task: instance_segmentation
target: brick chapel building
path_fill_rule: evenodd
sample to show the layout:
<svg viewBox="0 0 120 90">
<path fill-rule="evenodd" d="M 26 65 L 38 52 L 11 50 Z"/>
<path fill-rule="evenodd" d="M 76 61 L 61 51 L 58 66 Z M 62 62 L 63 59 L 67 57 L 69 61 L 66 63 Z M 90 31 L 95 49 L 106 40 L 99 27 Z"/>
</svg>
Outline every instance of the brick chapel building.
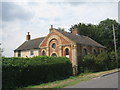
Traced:
<svg viewBox="0 0 120 90">
<path fill-rule="evenodd" d="M 69 58 L 72 63 L 73 66 L 77 68 L 79 62 L 82 56 L 84 56 L 88 54 L 96 54 L 100 53 L 104 51 L 106 47 L 105 47 L 92 39 L 90 37 L 86 36 L 80 35 L 80 30 L 79 30 L 76 28 L 71 31 L 71 33 L 69 32 L 59 30 L 55 29 L 51 24 L 51 28 L 49 30 L 49 34 L 47 36 L 34 39 L 31 39 L 30 36 L 29 31 L 27 36 L 26 34 L 26 41 L 16 49 L 14 51 L 14 56 L 17 57 L 25 57 L 42 56 L 65 56 Z"/>
</svg>

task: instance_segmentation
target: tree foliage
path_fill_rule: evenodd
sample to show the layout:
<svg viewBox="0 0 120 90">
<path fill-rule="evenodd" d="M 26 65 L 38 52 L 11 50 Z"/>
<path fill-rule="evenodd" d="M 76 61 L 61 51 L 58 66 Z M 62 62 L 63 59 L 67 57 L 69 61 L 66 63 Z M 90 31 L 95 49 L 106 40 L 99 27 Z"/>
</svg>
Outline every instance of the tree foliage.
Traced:
<svg viewBox="0 0 120 90">
<path fill-rule="evenodd" d="M 0 57 L 2 57 L 3 50 L 4 49 L 0 48 Z"/>
<path fill-rule="evenodd" d="M 118 65 L 116 64 L 120 62 L 120 56 L 119 56 L 117 61 L 115 57 L 115 52 L 113 51 L 109 52 L 102 52 L 101 54 L 95 55 L 87 54 L 89 55 L 84 56 L 82 60 L 81 61 L 80 63 L 79 61 L 79 71 L 80 73 L 85 72 L 96 72 L 106 70 L 110 70 L 115 68 L 119 68 L 120 67 L 119 63 Z"/>
<path fill-rule="evenodd" d="M 103 45 L 106 46 L 108 51 L 110 51 L 114 50 L 114 46 L 113 35 L 113 29 L 112 25 L 114 24 L 115 28 L 116 40 L 117 46 L 117 50 L 120 50 L 120 24 L 115 20 L 109 19 L 108 19 L 101 21 L 98 25 L 90 24 L 86 24 L 82 23 L 76 24 L 71 26 L 70 31 L 74 28 L 78 28 L 80 30 L 80 34 L 83 35 L 91 37 L 93 39 Z"/>
<path fill-rule="evenodd" d="M 60 27 L 58 27 L 58 30 L 65 31 L 65 29 Z"/>
</svg>

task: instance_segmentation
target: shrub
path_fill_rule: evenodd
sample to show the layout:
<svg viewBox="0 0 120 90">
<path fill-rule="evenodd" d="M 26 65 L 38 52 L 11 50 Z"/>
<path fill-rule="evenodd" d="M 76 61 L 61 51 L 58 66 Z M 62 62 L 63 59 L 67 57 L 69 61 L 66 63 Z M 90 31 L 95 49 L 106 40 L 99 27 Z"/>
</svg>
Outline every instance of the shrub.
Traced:
<svg viewBox="0 0 120 90">
<path fill-rule="evenodd" d="M 96 62 L 97 68 L 96 66 L 97 70 L 97 71 L 108 70 L 108 64 L 110 63 L 110 59 L 109 58 L 108 53 L 104 52 L 96 56 Z"/>
<path fill-rule="evenodd" d="M 115 56 L 115 52 L 111 51 L 113 52 L 107 52 L 109 53 L 105 52 L 101 53 L 102 54 L 94 55 L 89 55 L 89 54 L 83 57 L 84 58 L 80 61 L 79 66 L 79 71 L 80 73 L 87 72 L 95 72 L 99 71 L 108 70 L 112 69 L 117 68 L 117 62 Z M 118 62 L 120 63 L 120 57 L 118 57 Z M 120 64 L 119 65 L 120 68 Z"/>
<path fill-rule="evenodd" d="M 118 56 L 118 62 L 117 60 L 118 68 L 120 68 L 120 56 Z"/>
<path fill-rule="evenodd" d="M 108 53 L 110 61 L 109 65 L 109 69 L 117 68 L 118 66 L 118 60 L 116 60 L 115 52 L 111 51 L 113 52 L 110 52 Z"/>
<path fill-rule="evenodd" d="M 93 55 L 88 55 L 90 54 L 86 55 L 83 59 L 83 62 L 84 72 L 93 72 L 95 69 L 95 56 Z M 86 68 L 86 66 L 87 66 L 87 67 Z"/>
<path fill-rule="evenodd" d="M 70 76 L 71 74 L 72 76 L 72 65 L 69 59 L 64 57 L 50 57 L 44 56 L 46 57 L 40 56 L 42 57 L 38 56 L 40 57 L 26 58 L 3 58 L 2 66 L 3 76 L 2 78 L 3 82 L 2 81 L 3 85 L 3 88 L 13 88 L 25 86 L 33 84 L 37 84 L 44 83 L 60 79 L 66 78 Z"/>
</svg>

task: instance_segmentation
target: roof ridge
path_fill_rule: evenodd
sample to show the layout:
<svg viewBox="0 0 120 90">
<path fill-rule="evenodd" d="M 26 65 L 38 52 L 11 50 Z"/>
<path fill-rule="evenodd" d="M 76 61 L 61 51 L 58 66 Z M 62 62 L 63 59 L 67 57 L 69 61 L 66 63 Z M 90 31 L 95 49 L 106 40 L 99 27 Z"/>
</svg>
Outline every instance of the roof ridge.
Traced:
<svg viewBox="0 0 120 90">
<path fill-rule="evenodd" d="M 39 39 L 45 38 L 46 36 L 42 37 L 40 37 L 29 40 L 28 41 Z"/>
<path fill-rule="evenodd" d="M 100 47 L 104 47 L 105 49 L 105 46 L 104 46 L 93 39 L 91 37 L 82 35 L 77 35 L 69 32 L 58 30 L 57 31 L 61 33 L 73 41 L 74 41 L 79 44 L 93 45 L 96 46 Z"/>
<path fill-rule="evenodd" d="M 61 31 L 67 33 L 78 36 L 83 36 L 85 35 L 77 35 L 70 32 L 60 30 L 56 29 L 56 30 Z M 86 37 L 87 36 L 85 36 L 85 37 Z"/>
</svg>

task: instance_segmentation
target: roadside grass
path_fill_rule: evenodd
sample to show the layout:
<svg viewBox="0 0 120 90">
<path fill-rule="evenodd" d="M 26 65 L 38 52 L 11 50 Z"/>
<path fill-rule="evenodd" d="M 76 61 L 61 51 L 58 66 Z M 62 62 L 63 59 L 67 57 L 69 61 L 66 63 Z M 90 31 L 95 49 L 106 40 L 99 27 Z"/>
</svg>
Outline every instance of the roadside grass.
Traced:
<svg viewBox="0 0 120 90">
<path fill-rule="evenodd" d="M 90 80 L 94 78 L 96 78 L 102 75 L 113 72 L 120 70 L 120 67 L 119 69 L 115 69 L 106 71 L 91 73 L 82 73 L 77 76 L 72 76 L 66 79 L 62 80 L 55 81 L 53 82 L 45 83 L 43 84 L 30 86 L 22 88 L 22 89 L 27 90 L 30 88 L 32 89 L 33 87 L 33 89 L 36 88 L 53 88 L 55 90 L 55 88 L 63 88 L 69 86 L 74 85 L 81 82 Z"/>
</svg>

